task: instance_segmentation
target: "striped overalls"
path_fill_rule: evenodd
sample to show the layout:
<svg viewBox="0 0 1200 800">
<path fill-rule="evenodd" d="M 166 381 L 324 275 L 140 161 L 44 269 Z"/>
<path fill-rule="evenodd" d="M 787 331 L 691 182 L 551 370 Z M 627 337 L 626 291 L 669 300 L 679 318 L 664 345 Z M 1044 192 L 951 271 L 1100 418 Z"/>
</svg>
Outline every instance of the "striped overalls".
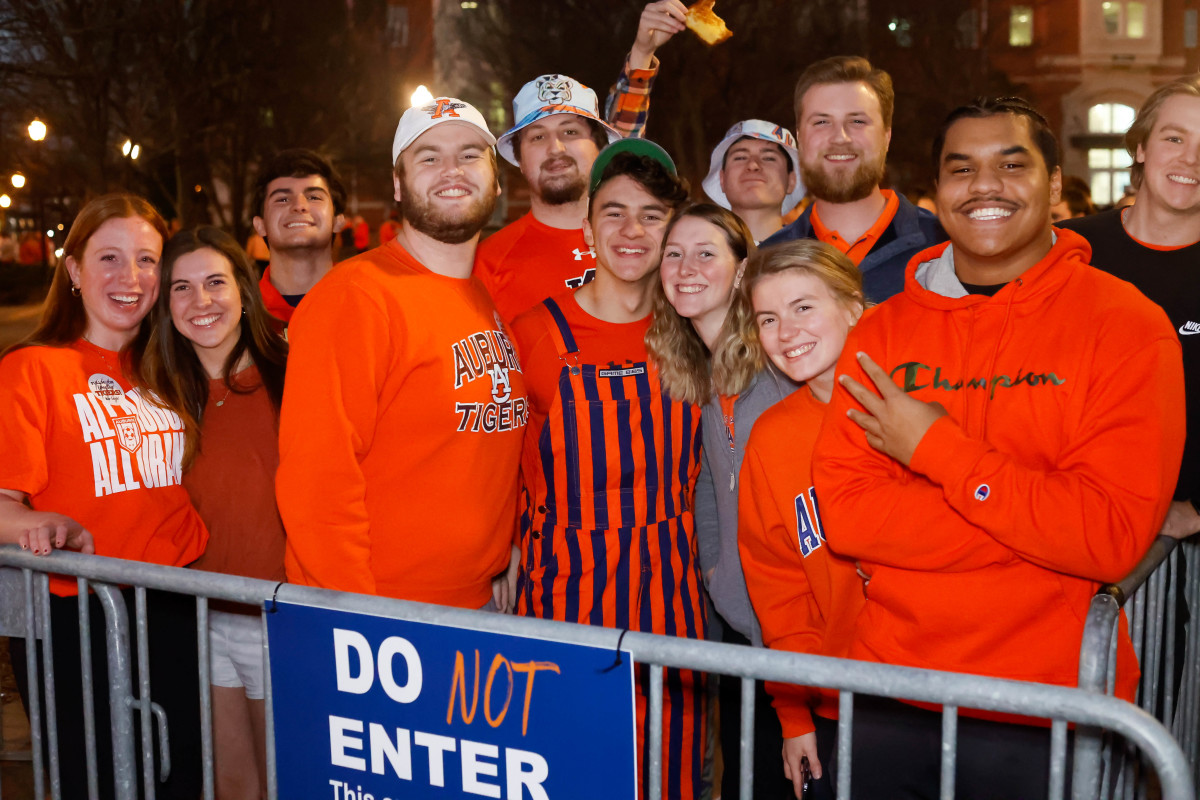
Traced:
<svg viewBox="0 0 1200 800">
<path fill-rule="evenodd" d="M 525 476 L 530 493 L 530 525 L 523 533 L 523 560 L 518 591 L 518 614 L 692 638 L 705 638 L 706 626 L 691 508 L 692 489 L 700 466 L 700 408 L 669 399 L 662 391 L 654 368 L 646 362 L 603 365 L 579 364 L 572 332 L 556 302 L 546 299 L 545 308 L 562 366 L 557 395 L 539 437 L 538 474 Z M 705 737 L 705 675 L 691 670 L 665 670 L 663 732 L 663 798 L 689 800 L 700 793 Z M 646 752 L 645 719 L 648 670 L 638 667 L 637 682 L 640 794 L 644 796 Z"/>
</svg>

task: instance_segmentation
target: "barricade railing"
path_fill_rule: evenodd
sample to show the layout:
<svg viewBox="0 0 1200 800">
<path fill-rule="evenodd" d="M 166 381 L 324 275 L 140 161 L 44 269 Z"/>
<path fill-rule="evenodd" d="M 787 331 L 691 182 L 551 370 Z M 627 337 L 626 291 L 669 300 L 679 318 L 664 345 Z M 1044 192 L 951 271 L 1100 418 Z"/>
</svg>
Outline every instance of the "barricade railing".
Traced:
<svg viewBox="0 0 1200 800">
<path fill-rule="evenodd" d="M 1085 625 L 1080 657 L 1079 688 L 1099 694 L 1113 694 L 1115 683 L 1117 633 L 1121 612 L 1125 612 L 1141 671 L 1136 702 L 1143 710 L 1157 718 L 1176 737 L 1190 765 L 1192 781 L 1200 780 L 1200 640 L 1193 620 L 1184 626 L 1179 614 L 1200 608 L 1200 543 L 1159 536 L 1137 566 L 1120 582 L 1103 586 L 1093 598 Z M 1127 800 L 1152 796 L 1153 788 L 1144 779 L 1139 762 L 1124 751 L 1121 741 L 1092 730 L 1080 730 L 1076 741 L 1074 778 L 1089 797 L 1120 798 Z"/>
<path fill-rule="evenodd" d="M 206 619 L 208 600 L 217 599 L 262 605 L 274 600 L 454 627 L 619 650 L 650 669 L 648 791 L 650 800 L 661 798 L 663 673 L 665 667 L 695 670 L 742 679 L 744 697 L 753 698 L 756 679 L 828 687 L 840 690 L 837 798 L 849 799 L 853 776 L 850 757 L 855 693 L 942 705 L 943 735 L 940 797 L 953 799 L 958 711 L 964 708 L 1051 719 L 1051 764 L 1049 797 L 1062 800 L 1065 790 L 1069 722 L 1113 731 L 1137 748 L 1156 774 L 1164 800 L 1195 800 L 1194 784 L 1184 754 L 1169 732 L 1149 714 L 1116 698 L 1078 689 L 814 656 L 436 606 L 63 552 L 40 558 L 12 547 L 0 547 L 0 566 L 22 570 L 25 602 L 24 633 L 31 643 L 40 635 L 48 666 L 51 662 L 47 572 L 78 576 L 80 592 L 94 591 L 103 599 L 109 648 L 109 696 L 118 800 L 137 797 L 133 741 L 133 710 L 137 709 L 142 730 L 143 765 L 153 764 L 149 747 L 151 703 L 144 693 L 146 665 L 139 662 L 140 694 L 134 696 L 128 628 L 122 626 L 122 598 L 113 586 L 137 586 L 136 636 L 146 636 L 144 591 L 154 589 L 196 596 L 198 624 Z M 28 661 L 36 796 L 44 797 L 35 656 Z M 268 795 L 277 798 L 269 668 L 266 687 Z M 204 728 L 204 798 L 213 798 L 211 727 Z M 743 753 L 753 752 L 753 704 L 744 702 L 742 723 Z M 741 797 L 752 798 L 753 759 L 742 758 Z M 206 660 L 200 660 L 201 701 L 205 719 L 211 714 Z M 48 719 L 53 723 L 54 676 L 42 674 Z M 50 723 L 51 796 L 58 800 L 57 759 Z M 145 798 L 154 797 L 152 770 L 146 769 Z M 94 775 L 95 751 L 88 748 L 89 776 Z M 201 641 L 207 638 L 207 625 L 198 625 Z"/>
</svg>

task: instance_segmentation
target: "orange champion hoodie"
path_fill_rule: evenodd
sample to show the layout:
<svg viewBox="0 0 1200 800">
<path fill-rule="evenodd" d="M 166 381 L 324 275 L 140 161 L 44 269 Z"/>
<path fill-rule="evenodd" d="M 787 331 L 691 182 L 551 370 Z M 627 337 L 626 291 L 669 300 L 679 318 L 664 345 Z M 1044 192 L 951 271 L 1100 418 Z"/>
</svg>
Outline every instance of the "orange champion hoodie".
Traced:
<svg viewBox="0 0 1200 800">
<path fill-rule="evenodd" d="M 1129 284 L 1090 267 L 1088 243 L 1072 232 L 1060 230 L 1048 255 L 992 297 L 967 295 L 953 272 L 952 248 L 946 243 L 918 253 L 907 268 L 905 291 L 880 306 L 853 330 L 836 371 L 871 386 L 853 356 L 863 350 L 916 399 L 940 402 L 949 412 L 927 431 L 907 468 L 869 446 L 861 429 L 845 413 L 856 404 L 844 388 L 837 387 L 815 449 L 814 477 L 829 544 L 835 551 L 859 561 L 871 576 L 866 604 L 859 618 L 851 658 L 1063 685 L 1076 685 L 1082 629 L 1091 596 L 1100 583 L 1119 580 L 1138 562 L 1159 530 L 1174 488 L 1185 435 L 1184 389 L 1180 345 L 1164 313 Z M 1118 650 L 1117 696 L 1132 700 L 1137 678 L 1136 657 L 1122 616 Z"/>
</svg>

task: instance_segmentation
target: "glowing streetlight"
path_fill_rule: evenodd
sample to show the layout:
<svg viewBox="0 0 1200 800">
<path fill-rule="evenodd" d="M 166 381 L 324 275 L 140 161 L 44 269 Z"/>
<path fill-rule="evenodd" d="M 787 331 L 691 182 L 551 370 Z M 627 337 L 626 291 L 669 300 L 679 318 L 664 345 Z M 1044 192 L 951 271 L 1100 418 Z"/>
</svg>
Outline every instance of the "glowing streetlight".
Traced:
<svg viewBox="0 0 1200 800">
<path fill-rule="evenodd" d="M 11 181 L 13 187 L 19 189 L 24 187 L 26 183 L 26 178 L 22 173 L 19 172 L 12 174 Z"/>
<path fill-rule="evenodd" d="M 134 144 L 132 147 L 129 155 L 132 160 L 137 160 L 140 154 L 140 145 Z"/>
<path fill-rule="evenodd" d="M 9 208 L 12 202 L 10 197 L 6 194 L 2 194 L 0 197 L 0 208 Z"/>
<path fill-rule="evenodd" d="M 133 146 L 131 140 L 126 139 L 121 148 L 122 155 L 127 157 L 130 155 L 132 147 Z"/>
<path fill-rule="evenodd" d="M 426 105 L 430 103 L 434 100 L 434 96 L 425 85 L 419 85 L 416 90 L 412 93 L 410 100 L 411 107 L 418 107 Z"/>
<path fill-rule="evenodd" d="M 27 129 L 29 137 L 35 142 L 39 142 L 45 139 L 48 131 L 47 125 L 39 119 L 35 118 L 29 125 Z"/>
</svg>

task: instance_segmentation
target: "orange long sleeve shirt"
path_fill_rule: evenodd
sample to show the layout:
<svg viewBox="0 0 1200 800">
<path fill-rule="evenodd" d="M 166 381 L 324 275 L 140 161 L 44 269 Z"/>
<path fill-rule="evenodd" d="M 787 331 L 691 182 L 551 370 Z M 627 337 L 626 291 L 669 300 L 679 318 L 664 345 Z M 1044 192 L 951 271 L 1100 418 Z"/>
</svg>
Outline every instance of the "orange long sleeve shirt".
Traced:
<svg viewBox="0 0 1200 800">
<path fill-rule="evenodd" d="M 339 265 L 310 291 L 289 326 L 290 354 L 280 426 L 280 462 L 276 496 L 287 533 L 286 570 L 291 582 L 463 607 L 482 607 L 491 596 L 490 580 L 507 566 L 516 511 L 518 466 L 528 408 L 522 369 L 506 330 L 481 283 L 476 278 L 454 279 L 428 270 L 395 241 Z"/>
<path fill-rule="evenodd" d="M 815 451 L 814 473 L 829 542 L 835 551 L 861 562 L 872 578 L 851 655 L 866 660 L 1075 686 L 1082 631 L 1091 596 L 1100 583 L 1120 579 L 1139 561 L 1162 524 L 1178 471 L 1184 439 L 1184 395 L 1180 345 L 1164 313 L 1130 285 L 1086 265 L 1091 250 L 1081 236 L 1061 230 L 1047 256 L 993 296 L 962 295 L 945 243 L 917 254 L 908 267 L 904 293 L 879 306 L 852 331 L 837 370 L 870 387 L 854 355 L 863 350 L 914 398 L 942 403 L 948 413 L 925 432 L 908 467 L 869 446 L 863 432 L 845 413 L 856 404 L 844 388 L 837 387 Z M 1136 659 L 1123 620 L 1118 652 L 1118 696 L 1131 698 L 1137 677 Z"/>
</svg>

